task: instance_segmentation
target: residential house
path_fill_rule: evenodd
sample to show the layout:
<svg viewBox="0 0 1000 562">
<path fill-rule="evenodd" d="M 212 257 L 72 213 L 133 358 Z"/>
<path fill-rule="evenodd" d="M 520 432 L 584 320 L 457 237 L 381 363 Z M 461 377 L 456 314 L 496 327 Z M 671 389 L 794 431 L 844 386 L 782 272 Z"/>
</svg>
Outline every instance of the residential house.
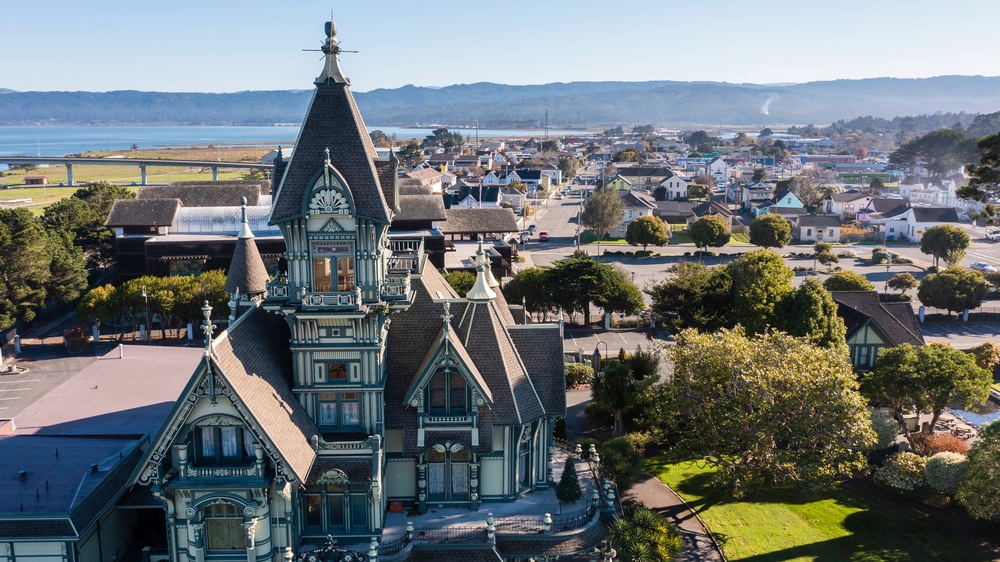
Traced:
<svg viewBox="0 0 1000 562">
<path fill-rule="evenodd" d="M 944 224 L 954 224 L 959 222 L 959 217 L 955 208 L 921 207 L 900 207 L 883 215 L 879 218 L 872 218 L 869 223 L 880 225 L 886 240 L 897 240 L 902 238 L 910 242 L 919 243 L 923 234 L 928 228 Z"/>
<path fill-rule="evenodd" d="M 455 153 L 445 152 L 429 154 L 424 160 L 427 164 L 430 167 L 438 170 L 447 172 L 455 169 L 455 162 L 459 155 Z"/>
<path fill-rule="evenodd" d="M 906 343 L 916 346 L 924 345 L 922 333 L 911 303 L 907 302 L 881 302 L 878 293 L 873 291 L 835 291 L 830 294 L 838 305 L 838 314 L 844 321 L 847 329 L 846 338 L 851 360 L 856 370 L 865 371 L 873 367 L 880 353 L 884 348 L 897 346 Z"/>
<path fill-rule="evenodd" d="M 731 232 L 733 221 L 737 216 L 727 206 L 713 200 L 697 204 L 691 211 L 691 215 L 687 220 L 688 227 L 702 217 L 713 215 L 722 217 L 726 219 L 727 231 Z"/>
<path fill-rule="evenodd" d="M 776 188 L 776 184 L 767 182 L 750 182 L 738 186 L 739 196 L 734 199 L 741 203 L 745 209 L 751 210 L 759 204 L 766 202 L 772 198 L 775 194 Z"/>
<path fill-rule="evenodd" d="M 688 189 L 692 182 L 687 178 L 671 172 L 669 176 L 660 182 L 659 187 L 666 188 L 666 198 L 669 200 L 686 199 L 688 196 Z"/>
<path fill-rule="evenodd" d="M 855 220 L 863 209 L 867 208 L 873 197 L 869 194 L 856 190 L 850 190 L 831 194 L 824 198 L 822 206 L 826 213 L 839 216 L 847 220 Z"/>
<path fill-rule="evenodd" d="M 797 239 L 801 242 L 809 242 L 824 241 L 836 243 L 840 241 L 841 237 L 841 220 L 839 216 L 829 215 L 799 215 L 794 224 L 793 237 Z"/>
<path fill-rule="evenodd" d="M 627 179 L 623 177 L 619 174 L 607 180 L 605 185 L 608 187 L 611 187 L 620 191 L 632 191 L 632 183 Z"/>
<path fill-rule="evenodd" d="M 672 177 L 674 174 L 669 168 L 661 167 L 632 166 L 634 167 L 619 167 L 617 175 L 626 180 L 629 184 L 631 189 L 635 191 L 653 191 L 662 184 L 662 182 Z"/>
<path fill-rule="evenodd" d="M 926 178 L 910 175 L 899 182 L 898 194 L 907 199 L 914 204 L 923 204 L 941 207 L 954 207 L 957 203 L 957 189 L 955 180 L 944 178 Z"/>
<path fill-rule="evenodd" d="M 443 188 L 442 181 L 442 172 L 435 168 L 426 168 L 421 170 L 408 172 L 403 175 L 408 178 L 416 179 L 429 188 L 432 193 L 441 193 Z"/>
<path fill-rule="evenodd" d="M 773 195 L 769 200 L 758 203 L 754 206 L 753 211 L 756 218 L 768 214 L 778 214 L 790 220 L 794 219 L 800 215 L 806 214 L 806 210 L 802 202 L 792 193 L 788 189 L 783 189 Z"/>
<path fill-rule="evenodd" d="M 620 192 L 625 212 L 623 218 L 611 233 L 611 235 L 620 238 L 625 236 L 629 223 L 633 220 L 642 216 L 653 216 L 656 208 L 656 201 L 650 196 L 634 191 Z"/>
<path fill-rule="evenodd" d="M 707 166 L 708 174 L 712 179 L 715 185 L 725 185 L 728 183 L 729 175 L 729 165 L 720 155 L 710 160 Z"/>
<path fill-rule="evenodd" d="M 686 225 L 693 214 L 693 209 L 700 203 L 685 201 L 654 201 L 655 208 L 652 215 L 658 217 L 669 225 Z"/>
<path fill-rule="evenodd" d="M 874 197 L 857 213 L 857 220 L 865 223 L 869 222 L 873 219 L 878 219 L 885 215 L 893 215 L 903 211 L 909 205 L 898 198 L 893 199 L 889 198 L 880 198 Z"/>
</svg>

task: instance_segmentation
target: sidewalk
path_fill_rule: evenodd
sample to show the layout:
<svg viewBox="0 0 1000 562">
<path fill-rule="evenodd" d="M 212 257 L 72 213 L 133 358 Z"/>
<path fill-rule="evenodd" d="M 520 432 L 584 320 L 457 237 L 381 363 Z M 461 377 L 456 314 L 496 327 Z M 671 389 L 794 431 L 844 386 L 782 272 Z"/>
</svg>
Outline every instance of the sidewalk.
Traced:
<svg viewBox="0 0 1000 562">
<path fill-rule="evenodd" d="M 652 510 L 666 517 L 678 527 L 681 533 L 684 549 L 674 560 L 681 562 L 720 562 L 724 559 L 717 550 L 707 528 L 702 521 L 676 493 L 646 471 L 642 471 L 637 481 L 625 495 L 626 498 L 639 501 Z"/>
</svg>

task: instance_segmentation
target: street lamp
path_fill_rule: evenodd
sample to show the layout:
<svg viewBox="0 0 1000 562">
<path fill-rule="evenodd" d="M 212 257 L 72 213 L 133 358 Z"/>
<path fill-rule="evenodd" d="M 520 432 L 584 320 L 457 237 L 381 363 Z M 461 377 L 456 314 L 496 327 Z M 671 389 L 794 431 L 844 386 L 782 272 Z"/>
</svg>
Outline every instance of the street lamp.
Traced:
<svg viewBox="0 0 1000 562">
<path fill-rule="evenodd" d="M 631 281 L 634 286 L 635 284 L 635 276 L 636 272 L 634 270 L 630 272 L 631 274 Z"/>
<path fill-rule="evenodd" d="M 887 256 L 885 266 L 886 264 L 886 280 L 884 292 L 887 296 L 888 290 L 890 267 L 892 260 L 892 253 L 887 250 Z"/>
<path fill-rule="evenodd" d="M 146 290 L 146 286 L 144 285 L 141 290 L 141 295 L 144 300 L 145 314 L 145 333 L 147 344 L 150 340 L 150 325 L 149 316 L 148 295 Z"/>
</svg>

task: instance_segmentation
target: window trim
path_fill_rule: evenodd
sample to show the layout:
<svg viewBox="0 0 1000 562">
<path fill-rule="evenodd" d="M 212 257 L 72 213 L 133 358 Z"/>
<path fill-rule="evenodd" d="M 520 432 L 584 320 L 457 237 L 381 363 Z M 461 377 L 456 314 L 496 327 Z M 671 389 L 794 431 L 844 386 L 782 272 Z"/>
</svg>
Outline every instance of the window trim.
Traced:
<svg viewBox="0 0 1000 562">
<path fill-rule="evenodd" d="M 320 392 L 315 395 L 316 407 L 316 424 L 325 432 L 348 432 L 360 430 L 362 426 L 361 393 L 356 391 Z M 345 411 L 343 407 L 344 404 L 357 404 L 357 424 L 349 424 L 344 422 Z M 334 411 L 335 423 L 323 423 L 323 404 L 334 404 Z"/>
<path fill-rule="evenodd" d="M 454 370 L 444 369 L 435 372 L 428 380 L 424 388 L 424 402 L 426 406 L 426 414 L 433 416 L 465 416 L 471 413 L 470 407 L 471 401 L 471 385 L 461 372 Z M 433 383 L 440 377 L 444 378 L 443 388 L 444 392 L 444 407 L 433 408 Z M 464 404 L 460 409 L 452 405 L 452 392 L 458 388 L 453 385 L 453 380 L 461 380 L 464 386 Z"/>
</svg>

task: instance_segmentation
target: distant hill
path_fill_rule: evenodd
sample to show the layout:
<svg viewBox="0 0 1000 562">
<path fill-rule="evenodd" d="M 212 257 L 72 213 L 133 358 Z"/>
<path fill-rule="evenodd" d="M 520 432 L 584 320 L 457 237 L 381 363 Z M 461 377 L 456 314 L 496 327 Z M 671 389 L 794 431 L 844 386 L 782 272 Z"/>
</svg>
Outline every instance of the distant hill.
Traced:
<svg viewBox="0 0 1000 562">
<path fill-rule="evenodd" d="M 472 125 L 477 118 L 482 127 L 539 126 L 548 110 L 550 127 L 601 126 L 610 124 L 709 125 L 824 124 L 860 116 L 888 117 L 958 111 L 988 113 L 1000 110 L 1000 77 L 945 76 L 922 79 L 881 78 L 771 85 L 661 81 L 639 82 L 580 82 L 517 86 L 489 83 L 463 84 L 437 88 L 409 86 L 354 93 L 365 120 L 369 125 L 400 126 L 444 124 L 449 126 Z M 223 94 L 122 91 L 104 92 L 19 92 L 0 90 L 5 93 L 0 109 L 0 124 L 144 124 L 255 125 L 301 122 L 312 91 L 249 91 Z"/>
</svg>

